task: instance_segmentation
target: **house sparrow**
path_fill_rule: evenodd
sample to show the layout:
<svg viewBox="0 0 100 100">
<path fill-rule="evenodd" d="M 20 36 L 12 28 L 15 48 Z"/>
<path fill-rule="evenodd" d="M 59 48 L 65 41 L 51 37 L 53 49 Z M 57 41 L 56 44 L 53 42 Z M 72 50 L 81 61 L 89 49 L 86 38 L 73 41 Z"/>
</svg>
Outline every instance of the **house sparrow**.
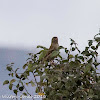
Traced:
<svg viewBox="0 0 100 100">
<path fill-rule="evenodd" d="M 57 37 L 53 37 L 51 41 L 51 45 L 46 54 L 44 58 L 44 61 L 48 61 L 54 59 L 56 57 L 51 57 L 51 55 L 55 50 L 56 52 L 59 46 L 58 42 L 58 38 Z"/>
</svg>

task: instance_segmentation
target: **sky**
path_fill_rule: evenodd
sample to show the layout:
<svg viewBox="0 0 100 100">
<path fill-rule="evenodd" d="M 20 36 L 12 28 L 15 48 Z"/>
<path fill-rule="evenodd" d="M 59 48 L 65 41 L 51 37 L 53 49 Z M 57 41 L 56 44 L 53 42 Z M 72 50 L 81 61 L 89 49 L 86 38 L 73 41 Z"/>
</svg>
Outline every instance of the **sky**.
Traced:
<svg viewBox="0 0 100 100">
<path fill-rule="evenodd" d="M 84 48 L 87 44 L 87 41 L 91 39 L 93 39 L 94 35 L 98 33 L 99 32 L 100 24 L 100 0 L 0 0 L 0 47 L 18 48 L 25 49 L 30 49 L 37 46 L 38 45 L 42 45 L 48 47 L 49 47 L 51 42 L 51 39 L 53 36 L 57 36 L 59 40 L 59 45 L 66 46 L 64 47 L 69 47 L 70 42 L 70 38 L 74 39 L 78 44 L 79 48 L 84 49 Z"/>
</svg>

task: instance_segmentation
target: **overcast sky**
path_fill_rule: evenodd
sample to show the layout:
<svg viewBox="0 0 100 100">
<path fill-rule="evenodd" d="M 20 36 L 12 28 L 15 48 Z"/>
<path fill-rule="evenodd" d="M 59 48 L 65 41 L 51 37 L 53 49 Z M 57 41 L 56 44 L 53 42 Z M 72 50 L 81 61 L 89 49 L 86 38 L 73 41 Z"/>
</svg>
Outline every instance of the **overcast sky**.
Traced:
<svg viewBox="0 0 100 100">
<path fill-rule="evenodd" d="M 78 45 L 80 48 L 84 48 L 87 43 L 87 40 L 92 39 L 94 35 L 98 33 L 99 32 L 100 24 L 100 0 L 0 0 L 0 47 L 10 47 L 15 48 L 15 47 L 20 49 L 21 48 L 25 48 L 29 49 L 36 46 L 37 45 L 43 45 L 49 47 L 50 43 L 51 43 L 51 39 L 53 36 L 57 36 L 59 39 L 59 44 L 67 47 L 69 46 L 70 40 L 69 38 L 73 38 L 78 44 Z"/>
</svg>

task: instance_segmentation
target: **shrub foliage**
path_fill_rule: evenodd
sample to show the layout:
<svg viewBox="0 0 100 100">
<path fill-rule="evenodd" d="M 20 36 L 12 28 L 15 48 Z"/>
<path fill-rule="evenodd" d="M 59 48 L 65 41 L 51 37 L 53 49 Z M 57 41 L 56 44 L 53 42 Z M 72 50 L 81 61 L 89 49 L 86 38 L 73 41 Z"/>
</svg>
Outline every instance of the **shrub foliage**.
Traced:
<svg viewBox="0 0 100 100">
<path fill-rule="evenodd" d="M 41 46 L 37 46 L 37 48 L 41 48 L 41 49 L 38 53 L 34 54 L 33 53 L 29 53 L 29 57 L 27 60 L 26 65 L 25 63 L 21 69 L 23 68 L 23 72 L 21 73 L 19 73 L 19 68 L 18 68 L 14 70 L 13 63 L 7 65 L 7 68 L 6 68 L 9 72 L 9 76 L 13 78 L 10 80 L 5 80 L 3 84 L 3 85 L 7 84 L 9 85 L 9 89 L 13 91 L 16 96 L 20 91 L 21 95 L 32 95 L 29 93 L 31 92 L 26 89 L 29 84 L 31 84 L 32 88 L 34 85 L 36 88 L 36 93 L 41 93 L 39 94 L 43 96 L 42 93 L 44 93 L 46 97 L 47 98 L 43 98 L 43 100 L 100 100 L 100 73 L 97 73 L 98 67 L 100 63 L 100 61 L 97 60 L 98 54 L 98 49 L 100 45 L 100 33 L 96 35 L 95 35 L 93 40 L 89 40 L 88 43 L 88 44 L 83 51 L 80 51 L 77 46 L 77 43 L 72 39 L 71 38 L 70 49 L 66 48 L 67 47 L 60 46 L 58 50 L 54 52 L 53 52 L 51 56 L 58 56 L 52 61 L 46 61 L 43 63 L 41 63 L 41 58 L 42 60 L 44 56 L 48 49 L 45 47 Z M 64 59 L 60 53 L 60 52 L 63 48 L 64 52 L 64 54 L 65 58 Z M 29 80 L 29 77 L 33 77 L 33 80 Z M 40 79 L 40 81 L 37 81 L 37 77 L 41 78 Z M 32 98 L 33 100 L 35 99 L 33 98 Z"/>
</svg>

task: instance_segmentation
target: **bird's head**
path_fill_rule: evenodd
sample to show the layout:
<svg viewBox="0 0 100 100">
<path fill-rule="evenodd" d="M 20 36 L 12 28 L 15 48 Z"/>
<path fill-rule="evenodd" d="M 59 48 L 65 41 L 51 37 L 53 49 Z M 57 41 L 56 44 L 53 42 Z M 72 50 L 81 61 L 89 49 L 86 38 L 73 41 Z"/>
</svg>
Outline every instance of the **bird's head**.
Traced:
<svg viewBox="0 0 100 100">
<path fill-rule="evenodd" d="M 57 37 L 53 37 L 51 42 L 57 44 L 58 44 L 58 38 Z"/>
</svg>

